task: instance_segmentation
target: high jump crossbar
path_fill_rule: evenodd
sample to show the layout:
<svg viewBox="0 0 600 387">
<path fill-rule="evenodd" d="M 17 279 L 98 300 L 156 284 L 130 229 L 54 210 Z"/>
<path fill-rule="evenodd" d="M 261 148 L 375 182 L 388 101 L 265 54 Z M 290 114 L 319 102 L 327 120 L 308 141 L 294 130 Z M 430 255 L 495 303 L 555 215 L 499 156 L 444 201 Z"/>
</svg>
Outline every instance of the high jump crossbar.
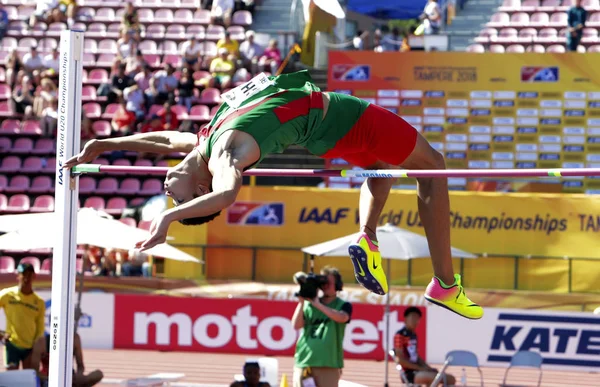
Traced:
<svg viewBox="0 0 600 387">
<path fill-rule="evenodd" d="M 481 178 L 526 177 L 585 177 L 600 176 L 600 168 L 573 168 L 551 169 L 457 169 L 435 170 L 404 170 L 400 169 L 380 170 L 295 169 L 257 169 L 249 169 L 243 173 L 247 176 L 296 177 L 339 177 L 362 178 L 368 177 L 387 178 Z M 168 172 L 168 167 L 134 166 L 118 166 L 94 164 L 83 164 L 73 167 L 74 174 L 97 174 L 118 172 L 122 173 L 164 175 Z"/>
</svg>

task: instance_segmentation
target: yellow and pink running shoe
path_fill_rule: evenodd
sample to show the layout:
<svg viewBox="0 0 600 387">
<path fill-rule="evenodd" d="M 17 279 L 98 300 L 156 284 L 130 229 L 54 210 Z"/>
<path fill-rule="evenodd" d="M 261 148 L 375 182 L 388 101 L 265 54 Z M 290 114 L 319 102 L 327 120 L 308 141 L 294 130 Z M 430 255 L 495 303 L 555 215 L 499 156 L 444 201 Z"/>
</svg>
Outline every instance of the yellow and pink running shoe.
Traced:
<svg viewBox="0 0 600 387">
<path fill-rule="evenodd" d="M 461 277 L 459 274 L 455 274 L 455 283 L 451 286 L 446 286 L 436 277 L 434 277 L 428 286 L 425 293 L 425 298 L 432 303 L 445 308 L 459 315 L 469 319 L 480 319 L 483 315 L 483 308 L 473 302 L 467 297 L 461 284 Z"/>
<path fill-rule="evenodd" d="M 359 283 L 365 288 L 374 293 L 381 295 L 385 295 L 388 291 L 387 279 L 384 271 L 382 267 L 382 260 L 377 243 L 372 241 L 367 235 L 363 233 L 359 237 L 357 241 L 349 246 L 349 254 L 353 264 L 356 278 Z"/>
</svg>

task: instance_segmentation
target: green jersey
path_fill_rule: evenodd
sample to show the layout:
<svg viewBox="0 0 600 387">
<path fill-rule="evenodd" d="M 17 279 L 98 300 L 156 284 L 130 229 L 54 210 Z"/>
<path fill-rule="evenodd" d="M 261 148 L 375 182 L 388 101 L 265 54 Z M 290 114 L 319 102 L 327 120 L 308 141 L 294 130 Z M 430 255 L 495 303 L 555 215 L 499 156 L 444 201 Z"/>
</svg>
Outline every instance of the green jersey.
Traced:
<svg viewBox="0 0 600 387">
<path fill-rule="evenodd" d="M 307 70 L 273 77 L 265 77 L 250 85 L 245 84 L 233 90 L 237 92 L 230 102 L 227 98 L 208 125 L 200 131 L 199 136 L 207 137 L 206 146 L 206 154 L 210 157 L 214 145 L 222 134 L 230 130 L 242 131 L 251 135 L 258 144 L 261 154 L 258 163 L 271 153 L 282 153 L 289 145 L 301 145 L 314 155 L 321 156 L 334 147 L 336 143 L 352 128 L 369 104 L 355 97 L 330 92 L 330 102 L 325 120 L 323 117 L 323 96 L 318 87 L 314 85 Z M 247 98 L 244 92 L 249 90 Z"/>
<path fill-rule="evenodd" d="M 314 367 L 320 367 L 343 368 L 343 343 L 346 323 L 337 323 L 330 319 L 323 313 L 314 307 L 309 303 L 305 303 L 303 308 L 304 316 L 304 329 L 296 344 L 295 359 L 295 366 L 299 368 Z M 334 301 L 326 306 L 339 311 L 345 311 L 350 317 L 352 313 L 352 307 L 350 303 L 346 302 L 337 297 Z"/>
</svg>

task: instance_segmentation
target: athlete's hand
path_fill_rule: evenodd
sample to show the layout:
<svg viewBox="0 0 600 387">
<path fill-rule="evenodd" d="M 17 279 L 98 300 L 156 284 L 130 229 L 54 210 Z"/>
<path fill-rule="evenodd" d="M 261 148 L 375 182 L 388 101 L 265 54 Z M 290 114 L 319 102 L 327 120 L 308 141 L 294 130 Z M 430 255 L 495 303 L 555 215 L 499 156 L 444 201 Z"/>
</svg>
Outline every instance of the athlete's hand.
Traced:
<svg viewBox="0 0 600 387">
<path fill-rule="evenodd" d="M 165 212 L 154 219 L 149 230 L 150 234 L 151 234 L 149 238 L 143 241 L 138 242 L 136 246 L 141 252 L 149 249 L 166 241 L 168 230 L 170 223 L 165 214 Z"/>
<path fill-rule="evenodd" d="M 0 331 L 0 343 L 5 344 L 6 344 L 7 340 L 8 342 L 10 338 L 10 334 L 9 333 L 4 331 Z"/>
<path fill-rule="evenodd" d="M 88 163 L 94 160 L 100 156 L 104 150 L 102 148 L 100 144 L 97 140 L 92 140 L 87 142 L 82 151 L 65 162 L 62 168 L 71 168 L 76 165 Z"/>
</svg>

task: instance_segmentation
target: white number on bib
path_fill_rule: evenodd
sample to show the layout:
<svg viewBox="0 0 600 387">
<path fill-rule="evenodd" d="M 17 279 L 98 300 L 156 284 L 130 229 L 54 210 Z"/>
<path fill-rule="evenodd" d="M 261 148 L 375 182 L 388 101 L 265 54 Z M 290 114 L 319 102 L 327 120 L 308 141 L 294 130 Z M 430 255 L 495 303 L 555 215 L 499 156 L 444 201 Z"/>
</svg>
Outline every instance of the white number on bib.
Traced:
<svg viewBox="0 0 600 387">
<path fill-rule="evenodd" d="M 270 86 L 274 84 L 264 73 L 260 73 L 249 81 L 221 95 L 221 97 L 231 108 L 236 109 L 245 101 Z"/>
</svg>

